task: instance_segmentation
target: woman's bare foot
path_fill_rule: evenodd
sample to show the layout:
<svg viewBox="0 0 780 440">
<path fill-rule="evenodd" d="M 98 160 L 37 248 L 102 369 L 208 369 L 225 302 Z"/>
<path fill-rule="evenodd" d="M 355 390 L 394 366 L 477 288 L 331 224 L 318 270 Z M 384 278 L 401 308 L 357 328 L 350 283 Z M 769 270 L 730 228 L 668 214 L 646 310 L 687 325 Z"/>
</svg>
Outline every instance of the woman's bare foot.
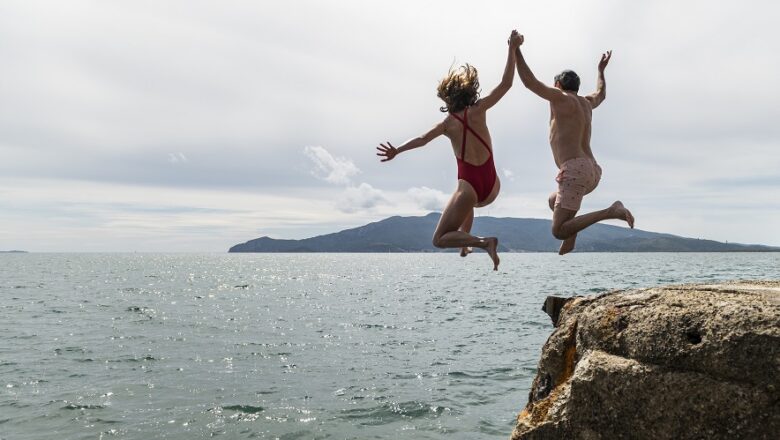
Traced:
<svg viewBox="0 0 780 440">
<path fill-rule="evenodd" d="M 461 257 L 465 257 L 469 254 L 473 252 L 473 248 L 469 247 L 464 247 L 462 248 L 461 249 L 460 255 Z"/>
<path fill-rule="evenodd" d="M 495 237 L 490 237 L 485 239 L 487 243 L 487 245 L 485 249 L 488 254 L 493 261 L 494 265 L 494 270 L 498 271 L 498 266 L 500 261 L 497 253 L 498 239 Z"/>
<path fill-rule="evenodd" d="M 630 228 L 634 229 L 634 223 L 635 219 L 631 213 L 620 201 L 616 201 L 609 208 L 613 218 L 620 219 L 626 221 L 630 227 Z"/>
<path fill-rule="evenodd" d="M 576 234 L 572 236 L 563 241 L 559 249 L 559 255 L 564 255 L 570 252 L 575 248 Z"/>
</svg>

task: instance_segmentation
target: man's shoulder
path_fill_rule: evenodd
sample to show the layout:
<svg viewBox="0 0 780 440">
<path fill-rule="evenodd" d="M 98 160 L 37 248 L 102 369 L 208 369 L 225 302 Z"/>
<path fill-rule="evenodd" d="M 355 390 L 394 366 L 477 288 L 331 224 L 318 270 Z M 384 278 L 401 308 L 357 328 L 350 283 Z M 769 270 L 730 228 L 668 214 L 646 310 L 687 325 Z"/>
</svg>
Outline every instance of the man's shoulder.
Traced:
<svg viewBox="0 0 780 440">
<path fill-rule="evenodd" d="M 558 99 L 550 101 L 552 107 L 553 107 L 557 110 L 561 110 L 565 111 L 568 110 L 572 110 L 577 107 L 578 102 L 577 95 L 574 95 L 567 93 L 561 95 L 561 99 Z"/>
<path fill-rule="evenodd" d="M 587 96 L 575 95 L 576 97 L 577 98 L 575 102 L 577 103 L 580 108 L 588 112 L 592 111 L 593 107 L 593 103 L 592 102 Z"/>
</svg>

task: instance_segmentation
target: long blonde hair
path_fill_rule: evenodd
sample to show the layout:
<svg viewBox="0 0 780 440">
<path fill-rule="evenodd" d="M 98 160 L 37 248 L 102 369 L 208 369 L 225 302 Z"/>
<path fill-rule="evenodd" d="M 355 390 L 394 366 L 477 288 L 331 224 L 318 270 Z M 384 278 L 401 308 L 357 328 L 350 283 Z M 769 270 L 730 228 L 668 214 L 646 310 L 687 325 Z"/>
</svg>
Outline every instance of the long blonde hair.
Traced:
<svg viewBox="0 0 780 440">
<path fill-rule="evenodd" d="M 477 69 L 469 64 L 466 64 L 455 70 L 451 68 L 448 73 L 440 82 L 437 88 L 437 96 L 445 102 L 445 106 L 440 107 L 440 111 L 445 112 L 457 113 L 476 102 L 480 93 Z"/>
</svg>

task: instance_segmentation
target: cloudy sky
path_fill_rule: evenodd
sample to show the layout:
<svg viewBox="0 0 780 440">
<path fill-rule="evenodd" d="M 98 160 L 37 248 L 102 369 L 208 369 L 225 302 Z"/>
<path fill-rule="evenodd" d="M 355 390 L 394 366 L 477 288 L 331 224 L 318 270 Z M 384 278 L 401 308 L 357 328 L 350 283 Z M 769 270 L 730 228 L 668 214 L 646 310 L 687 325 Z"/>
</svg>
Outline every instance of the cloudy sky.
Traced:
<svg viewBox="0 0 780 440">
<path fill-rule="evenodd" d="M 607 49 L 615 51 L 607 71 L 608 99 L 594 114 L 592 147 L 605 172 L 600 186 L 583 204 L 585 210 L 599 209 L 619 198 L 634 212 L 640 229 L 728 241 L 780 245 L 780 88 L 775 84 L 780 66 L 780 42 L 776 30 L 780 7 L 773 1 L 633 1 L 391 1 L 69 1 L 3 0 L 0 13 L 0 248 L 36 251 L 225 251 L 229 246 L 264 235 L 280 238 L 301 238 L 356 226 L 392 215 L 419 215 L 441 208 L 455 186 L 456 166 L 446 137 L 381 165 L 375 155 L 375 145 L 386 140 L 399 144 L 443 119 L 434 87 L 451 65 L 469 62 L 479 69 L 482 86 L 488 91 L 500 80 L 509 32 L 515 28 L 525 35 L 524 54 L 538 77 L 547 82 L 566 67 L 581 73 L 583 93 L 594 89 L 598 56 Z M 545 198 L 555 187 L 556 170 L 547 141 L 548 106 L 516 81 L 513 88 L 488 116 L 503 191 L 495 203 L 477 215 L 549 218 Z"/>
</svg>

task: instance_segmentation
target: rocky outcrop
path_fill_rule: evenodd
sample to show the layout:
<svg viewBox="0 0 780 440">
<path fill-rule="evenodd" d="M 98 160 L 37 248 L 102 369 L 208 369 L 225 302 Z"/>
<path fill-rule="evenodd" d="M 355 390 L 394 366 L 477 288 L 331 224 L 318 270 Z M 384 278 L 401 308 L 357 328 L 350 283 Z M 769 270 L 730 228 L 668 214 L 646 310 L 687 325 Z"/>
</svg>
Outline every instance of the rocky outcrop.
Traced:
<svg viewBox="0 0 780 440">
<path fill-rule="evenodd" d="M 549 298 L 544 307 L 558 325 L 544 347 L 526 407 L 520 412 L 511 439 L 780 439 L 780 281 L 736 282 L 708 285 L 687 285 L 614 292 L 594 297 L 578 297 L 566 302 Z"/>
</svg>

